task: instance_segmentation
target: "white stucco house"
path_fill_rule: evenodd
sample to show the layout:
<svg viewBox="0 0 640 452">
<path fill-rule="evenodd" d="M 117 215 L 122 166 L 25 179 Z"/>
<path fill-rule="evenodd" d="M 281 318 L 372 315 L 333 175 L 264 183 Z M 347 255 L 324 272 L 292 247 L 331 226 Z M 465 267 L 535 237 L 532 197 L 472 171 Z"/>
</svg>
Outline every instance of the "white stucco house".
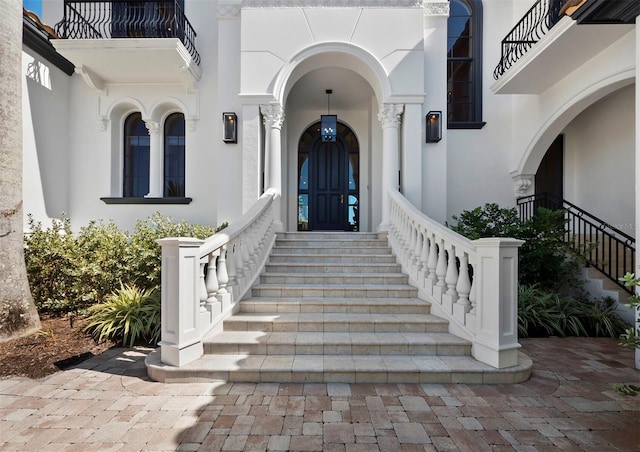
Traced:
<svg viewBox="0 0 640 452">
<path fill-rule="evenodd" d="M 638 1 L 586 0 L 566 10 L 563 0 L 197 0 L 119 1 L 46 0 L 43 4 L 41 23 L 25 17 L 24 74 L 24 211 L 44 223 L 65 213 L 79 226 L 99 217 L 127 227 L 157 211 L 182 220 L 213 225 L 230 221 L 228 235 L 214 243 L 178 240 L 166 244 L 163 276 L 173 264 L 182 274 L 167 282 L 163 299 L 163 343 L 157 369 L 199 362 L 205 336 L 222 329 L 222 321 L 239 310 L 237 300 L 255 288 L 278 233 L 330 231 L 367 232 L 387 239 L 410 283 L 450 321 L 449 331 L 472 343 L 472 355 L 481 363 L 497 368 L 518 367 L 517 332 L 513 330 L 517 242 L 467 243 L 442 225 L 460 212 L 493 201 L 505 207 L 521 204 L 526 211 L 546 193 L 567 202 L 580 218 L 601 219 L 593 228 L 610 231 L 617 242 L 602 253 L 633 243 L 640 222 L 635 202 L 640 102 L 636 89 L 640 42 Z M 177 298 L 191 300 L 171 309 L 167 305 Z M 633 272 L 634 254 L 621 258 Z M 577 234 L 590 234 L 576 224 Z M 170 381 L 169 373 L 154 376 Z M 184 272 L 192 273 L 186 287 Z"/>
</svg>

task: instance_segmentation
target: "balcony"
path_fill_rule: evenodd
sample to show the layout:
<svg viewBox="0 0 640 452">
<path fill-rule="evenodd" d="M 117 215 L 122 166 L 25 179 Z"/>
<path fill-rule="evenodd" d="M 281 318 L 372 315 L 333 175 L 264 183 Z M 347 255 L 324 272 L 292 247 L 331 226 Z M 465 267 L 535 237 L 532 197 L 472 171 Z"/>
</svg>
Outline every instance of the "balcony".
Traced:
<svg viewBox="0 0 640 452">
<path fill-rule="evenodd" d="M 538 0 L 502 41 L 501 59 L 494 71 L 494 77 L 497 81 L 492 87 L 493 92 L 501 94 L 540 94 L 635 28 L 635 17 L 640 14 L 640 2 L 625 0 L 584 0 L 580 2 L 565 0 Z"/>
<path fill-rule="evenodd" d="M 83 76 L 89 85 L 100 91 L 109 83 L 129 84 L 146 83 L 187 83 L 191 88 L 195 88 L 195 82 L 200 79 L 200 57 L 195 45 L 196 34 L 183 9 L 184 0 L 140 0 L 136 1 L 114 0 L 110 1 L 94 0 L 64 0 L 64 15 L 61 21 L 55 25 L 55 32 L 61 39 L 51 41 L 58 52 L 74 63 L 77 72 Z"/>
</svg>

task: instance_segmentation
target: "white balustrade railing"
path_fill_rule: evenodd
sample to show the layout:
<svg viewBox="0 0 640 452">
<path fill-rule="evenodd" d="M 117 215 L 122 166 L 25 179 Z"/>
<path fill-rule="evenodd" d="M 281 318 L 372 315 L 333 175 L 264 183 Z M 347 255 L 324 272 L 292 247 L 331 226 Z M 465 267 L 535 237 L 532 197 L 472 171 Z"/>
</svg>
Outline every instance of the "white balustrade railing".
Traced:
<svg viewBox="0 0 640 452">
<path fill-rule="evenodd" d="M 520 346 L 518 342 L 517 313 L 518 248 L 524 241 L 510 238 L 487 238 L 471 241 L 424 215 L 396 190 L 391 190 L 389 194 L 391 210 L 389 242 L 404 270 L 409 276 L 412 284 L 418 288 L 421 296 L 431 302 L 433 313 L 449 320 L 451 332 L 472 341 L 472 355 L 480 361 L 498 368 L 514 366 L 518 363 L 517 350 Z"/>
<path fill-rule="evenodd" d="M 205 240 L 190 238 L 166 238 L 157 241 L 162 246 L 161 315 L 161 362 L 174 366 L 181 366 L 198 358 L 203 354 L 202 340 L 206 334 L 222 330 L 222 321 L 238 308 L 238 302 L 249 290 L 261 272 L 275 241 L 275 213 L 276 191 L 268 190 L 240 220 Z"/>
</svg>

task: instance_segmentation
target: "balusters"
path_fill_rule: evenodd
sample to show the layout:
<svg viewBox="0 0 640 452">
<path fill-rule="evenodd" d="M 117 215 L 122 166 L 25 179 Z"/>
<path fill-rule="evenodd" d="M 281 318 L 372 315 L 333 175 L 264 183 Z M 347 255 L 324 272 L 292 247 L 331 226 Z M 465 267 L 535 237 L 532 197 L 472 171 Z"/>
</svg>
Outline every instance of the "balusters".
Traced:
<svg viewBox="0 0 640 452">
<path fill-rule="evenodd" d="M 228 292 L 226 287 L 229 279 L 226 261 L 227 262 L 226 256 L 227 252 L 227 245 L 223 245 L 220 251 L 220 255 L 218 259 L 217 277 L 219 288 L 217 294 L 227 294 Z"/>
<path fill-rule="evenodd" d="M 214 299 L 219 289 L 218 276 L 217 278 L 216 261 L 217 257 L 215 252 L 208 255 L 208 264 L 206 280 L 206 291 L 208 295 L 207 299 Z"/>
<path fill-rule="evenodd" d="M 458 281 L 456 287 L 457 292 L 459 297 L 456 303 L 464 307 L 464 313 L 470 312 L 471 304 L 469 300 L 469 296 L 471 291 L 471 281 L 469 271 L 468 254 L 464 252 L 460 259 L 460 267 Z"/>
<path fill-rule="evenodd" d="M 205 304 L 208 297 L 207 288 L 205 280 L 205 271 L 206 261 L 200 261 L 199 292 L 199 303 L 201 311 L 205 310 Z"/>
<path fill-rule="evenodd" d="M 237 287 L 237 273 L 235 252 L 236 250 L 235 241 L 231 241 L 227 250 L 226 256 L 227 260 L 227 274 L 229 279 L 227 285 L 231 294 L 235 296 L 237 292 L 236 285 Z"/>
<path fill-rule="evenodd" d="M 423 264 L 421 260 L 422 256 L 423 242 L 423 236 L 421 231 L 418 225 L 416 225 L 416 241 L 414 255 L 415 256 L 414 261 L 414 274 L 417 280 Z"/>
<path fill-rule="evenodd" d="M 477 304 L 476 291 L 476 280 L 477 278 L 475 272 L 471 280 L 471 286 L 469 294 L 469 300 L 470 304 L 468 313 L 475 315 L 476 311 Z"/>
<path fill-rule="evenodd" d="M 418 279 L 421 284 L 424 280 L 428 273 L 428 269 L 427 264 L 429 256 L 429 242 L 427 232 L 426 230 L 422 230 L 421 234 L 422 238 L 422 244 L 420 256 L 420 266 L 418 269 Z"/>
<path fill-rule="evenodd" d="M 448 288 L 446 294 L 452 298 L 452 302 L 456 302 L 458 294 L 457 295 L 456 286 L 458 279 L 458 273 L 456 261 L 455 248 L 453 245 L 451 245 L 448 254 L 448 261 L 446 274 L 445 279 L 446 284 Z"/>
<path fill-rule="evenodd" d="M 415 250 L 416 248 L 417 234 L 417 230 L 414 226 L 412 221 L 408 221 L 408 230 L 409 238 L 407 254 L 408 270 L 411 274 L 416 265 L 417 261 Z"/>
<path fill-rule="evenodd" d="M 446 252 L 444 246 L 444 239 L 441 239 L 438 248 L 438 258 L 436 267 L 435 272 L 437 277 L 437 281 L 436 286 L 442 288 L 446 287 L 445 277 L 446 275 L 447 269 Z"/>
<path fill-rule="evenodd" d="M 437 246 L 435 242 L 435 235 L 431 233 L 430 244 L 429 257 L 427 262 L 428 272 L 428 278 L 430 287 L 432 287 L 436 284 L 437 280 L 436 269 L 437 268 L 438 254 Z"/>
<path fill-rule="evenodd" d="M 240 234 L 241 246 L 241 253 L 242 257 L 241 258 L 243 273 L 244 276 L 247 280 L 251 278 L 252 272 L 250 265 L 250 252 L 249 248 L 248 235 L 246 231 L 245 231 Z"/>
</svg>

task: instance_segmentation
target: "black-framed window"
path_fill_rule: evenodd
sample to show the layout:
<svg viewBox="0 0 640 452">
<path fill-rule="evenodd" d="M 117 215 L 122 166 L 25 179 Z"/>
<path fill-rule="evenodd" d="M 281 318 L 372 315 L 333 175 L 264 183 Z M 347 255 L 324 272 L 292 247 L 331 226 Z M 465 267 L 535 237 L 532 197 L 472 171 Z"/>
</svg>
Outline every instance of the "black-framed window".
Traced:
<svg viewBox="0 0 640 452">
<path fill-rule="evenodd" d="M 482 119 L 482 0 L 451 0 L 448 22 L 447 58 L 448 108 L 447 120 L 448 128 L 480 128 L 484 125 Z"/>
<path fill-rule="evenodd" d="M 124 156 L 123 179 L 123 197 L 143 197 L 149 193 L 150 157 L 150 139 L 148 131 L 142 118 L 140 112 L 130 114 L 125 120 L 124 129 Z"/>
<path fill-rule="evenodd" d="M 164 126 L 164 197 L 185 197 L 185 122 L 183 113 L 173 113 L 167 117 Z"/>
</svg>

